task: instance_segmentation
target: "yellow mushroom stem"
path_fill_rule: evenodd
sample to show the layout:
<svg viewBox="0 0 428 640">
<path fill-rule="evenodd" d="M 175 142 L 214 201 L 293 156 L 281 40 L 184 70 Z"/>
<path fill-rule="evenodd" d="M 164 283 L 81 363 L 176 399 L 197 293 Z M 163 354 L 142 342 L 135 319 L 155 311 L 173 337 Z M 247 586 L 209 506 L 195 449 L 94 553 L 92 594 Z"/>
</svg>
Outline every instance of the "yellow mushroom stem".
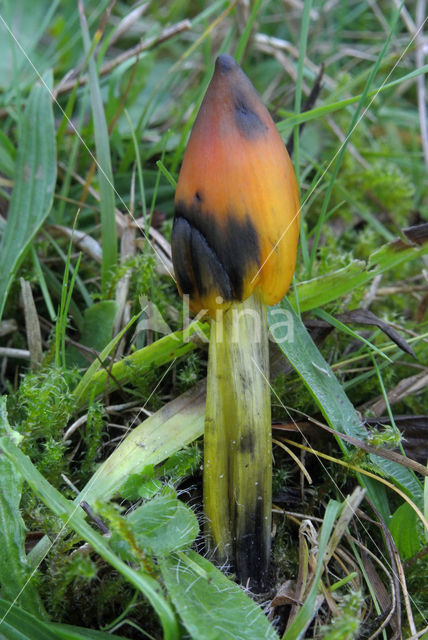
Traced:
<svg viewBox="0 0 428 640">
<path fill-rule="evenodd" d="M 204 509 L 207 519 L 206 531 L 211 546 L 219 563 L 229 561 L 243 585 L 250 579 L 250 587 L 262 589 L 266 586 L 270 552 L 272 488 L 272 453 L 268 337 L 266 307 L 258 293 L 254 293 L 242 303 L 235 302 L 226 311 L 218 310 L 216 320 L 211 320 L 204 444 Z"/>
</svg>

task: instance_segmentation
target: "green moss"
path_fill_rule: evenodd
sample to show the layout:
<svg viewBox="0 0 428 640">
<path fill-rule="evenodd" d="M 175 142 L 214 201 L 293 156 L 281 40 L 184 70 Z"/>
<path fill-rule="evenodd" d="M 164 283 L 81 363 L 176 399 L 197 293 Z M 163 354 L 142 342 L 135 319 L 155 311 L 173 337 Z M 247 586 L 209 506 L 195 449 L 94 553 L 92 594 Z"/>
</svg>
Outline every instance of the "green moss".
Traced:
<svg viewBox="0 0 428 640">
<path fill-rule="evenodd" d="M 106 417 L 103 406 L 100 402 L 96 402 L 89 405 L 86 423 L 82 431 L 83 435 L 85 450 L 84 457 L 81 464 L 80 471 L 81 476 L 85 479 L 92 472 L 94 472 L 101 453 L 102 438 L 106 428 Z"/>
<path fill-rule="evenodd" d="M 323 640 L 352 640 L 357 637 L 360 626 L 360 617 L 363 604 L 363 598 L 361 592 L 349 592 L 343 596 L 338 605 L 338 613 L 330 624 L 321 628 L 320 631 Z"/>
<path fill-rule="evenodd" d="M 201 354 L 194 352 L 188 355 L 183 363 L 177 368 L 177 374 L 178 392 L 182 393 L 194 386 L 201 378 L 201 374 L 204 367 L 202 361 Z"/>
<path fill-rule="evenodd" d="M 51 483 L 58 487 L 61 482 L 61 473 L 66 473 L 68 468 L 68 462 L 65 457 L 66 445 L 63 439 L 63 434 L 69 420 L 73 413 L 74 403 L 70 390 L 70 386 L 75 379 L 75 372 L 52 367 L 48 367 L 36 373 L 29 373 L 24 376 L 16 394 L 9 396 L 8 408 L 11 422 L 20 433 L 24 436 L 22 446 L 24 452 L 28 454 L 37 467 Z"/>
</svg>

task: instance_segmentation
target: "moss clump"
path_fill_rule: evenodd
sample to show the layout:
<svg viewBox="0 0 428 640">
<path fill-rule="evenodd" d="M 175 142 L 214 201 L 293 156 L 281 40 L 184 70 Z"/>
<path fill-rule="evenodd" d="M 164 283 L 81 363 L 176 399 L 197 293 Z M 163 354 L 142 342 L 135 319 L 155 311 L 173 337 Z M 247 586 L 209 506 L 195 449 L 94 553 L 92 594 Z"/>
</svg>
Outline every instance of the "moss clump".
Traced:
<svg viewBox="0 0 428 640">
<path fill-rule="evenodd" d="M 363 602 L 363 598 L 361 592 L 350 592 L 345 594 L 339 603 L 339 610 L 338 614 L 329 625 L 323 626 L 318 637 L 322 637 L 325 640 L 351 640 L 357 637 L 360 626 L 360 613 Z"/>
<path fill-rule="evenodd" d="M 63 433 L 74 410 L 74 401 L 70 389 L 75 377 L 75 372 L 55 367 L 48 367 L 36 373 L 29 373 L 24 376 L 17 392 L 9 396 L 8 409 L 11 423 L 24 437 L 22 445 L 24 452 L 29 456 L 42 474 L 55 486 L 59 486 L 61 473 L 67 473 L 68 463 L 65 457 L 66 445 L 63 439 Z"/>
</svg>

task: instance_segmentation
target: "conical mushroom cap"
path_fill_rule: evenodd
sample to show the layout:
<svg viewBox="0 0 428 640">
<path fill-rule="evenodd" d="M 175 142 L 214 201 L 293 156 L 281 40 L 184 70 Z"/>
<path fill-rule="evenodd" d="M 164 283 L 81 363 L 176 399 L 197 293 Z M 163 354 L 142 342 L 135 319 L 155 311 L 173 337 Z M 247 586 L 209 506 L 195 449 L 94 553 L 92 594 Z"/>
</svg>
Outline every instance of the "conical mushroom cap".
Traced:
<svg viewBox="0 0 428 640">
<path fill-rule="evenodd" d="M 214 318 L 216 309 L 225 307 L 234 301 L 243 301 L 257 289 L 266 304 L 273 305 L 281 299 L 289 287 L 295 267 L 299 227 L 299 196 L 294 170 L 284 144 L 270 115 L 250 81 L 231 56 L 221 55 L 217 59 L 213 76 L 195 121 L 184 156 L 176 190 L 174 222 L 172 236 L 172 256 L 179 292 L 188 295 L 191 310 L 196 313 L 205 308 Z"/>
</svg>

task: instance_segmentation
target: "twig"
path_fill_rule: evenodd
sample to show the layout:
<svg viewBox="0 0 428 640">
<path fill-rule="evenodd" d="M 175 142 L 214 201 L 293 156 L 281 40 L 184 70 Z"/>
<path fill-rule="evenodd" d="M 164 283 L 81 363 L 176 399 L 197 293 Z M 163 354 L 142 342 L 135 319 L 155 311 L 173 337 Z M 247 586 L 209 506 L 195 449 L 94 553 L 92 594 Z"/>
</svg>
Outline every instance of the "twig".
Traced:
<svg viewBox="0 0 428 640">
<path fill-rule="evenodd" d="M 164 29 L 159 36 L 153 37 L 124 52 L 104 65 L 99 72 L 100 77 L 106 75 L 124 62 L 133 57 L 138 56 L 141 52 L 151 48 L 160 44 L 180 33 L 191 28 L 191 23 L 187 18 L 176 24 Z M 88 73 L 77 79 L 63 81 L 54 89 L 53 94 L 54 98 L 73 89 L 76 85 L 81 86 L 85 85 L 89 79 Z"/>
<path fill-rule="evenodd" d="M 87 421 L 88 415 L 87 413 L 78 418 L 66 431 L 63 436 L 63 440 L 65 441 L 69 439 L 72 434 L 82 425 Z"/>
<path fill-rule="evenodd" d="M 28 350 L 4 347 L 0 347 L 0 357 L 7 357 L 21 359 L 30 360 L 30 351 Z"/>
<path fill-rule="evenodd" d="M 39 320 L 31 289 L 30 283 L 20 277 L 21 293 L 24 310 L 24 314 L 28 347 L 30 352 L 30 361 L 33 369 L 39 366 L 43 358 L 41 333 Z"/>
<path fill-rule="evenodd" d="M 337 431 L 310 416 L 307 416 L 308 421 L 320 427 L 335 436 L 353 445 L 354 446 L 367 452 L 385 458 L 409 468 L 425 476 L 428 476 L 428 471 L 423 465 L 396 452 L 382 447 L 376 447 L 358 438 L 353 437 Z M 274 424 L 273 428 L 280 431 L 285 430 L 281 424 Z M 290 441 L 284 437 L 285 443 Z"/>
<path fill-rule="evenodd" d="M 97 526 L 103 534 L 110 534 L 110 530 L 108 528 L 104 523 L 99 516 L 96 515 L 88 503 L 84 501 L 80 501 L 80 505 L 83 510 Z"/>
<path fill-rule="evenodd" d="M 260 48 L 271 52 L 284 51 L 297 60 L 299 57 L 299 50 L 288 41 L 261 33 L 257 33 L 255 36 L 255 44 Z M 315 74 L 318 75 L 320 71 L 320 66 L 316 65 L 309 59 L 305 57 L 305 67 Z M 328 87 L 335 89 L 337 87 L 337 83 L 332 78 L 324 74 L 323 79 Z"/>
<path fill-rule="evenodd" d="M 3 337 L 7 335 L 16 331 L 17 331 L 17 324 L 15 320 L 13 319 L 7 319 L 0 321 L 0 337 Z"/>
<path fill-rule="evenodd" d="M 406 640 L 418 640 L 418 639 L 423 637 L 428 631 L 428 626 L 425 627 L 425 628 L 413 635 L 407 638 Z"/>
<path fill-rule="evenodd" d="M 47 225 L 47 232 L 52 231 L 58 234 L 65 236 L 83 252 L 96 261 L 97 263 L 101 263 L 102 259 L 102 249 L 99 243 L 90 235 L 81 231 L 60 225 L 55 224 Z"/>
<path fill-rule="evenodd" d="M 116 27 L 110 39 L 109 46 L 110 46 L 116 42 L 138 21 L 149 6 L 151 2 L 146 2 L 138 6 L 134 9 L 122 19 Z"/>
<path fill-rule="evenodd" d="M 413 394 L 426 389 L 428 382 L 428 374 L 425 370 L 420 373 L 414 375 L 400 380 L 394 388 L 389 391 L 387 395 L 389 403 L 392 405 Z M 364 413 L 369 410 L 374 413 L 374 415 L 378 417 L 385 411 L 386 405 L 385 399 L 382 395 L 374 399 L 357 408 L 359 411 Z"/>
</svg>

